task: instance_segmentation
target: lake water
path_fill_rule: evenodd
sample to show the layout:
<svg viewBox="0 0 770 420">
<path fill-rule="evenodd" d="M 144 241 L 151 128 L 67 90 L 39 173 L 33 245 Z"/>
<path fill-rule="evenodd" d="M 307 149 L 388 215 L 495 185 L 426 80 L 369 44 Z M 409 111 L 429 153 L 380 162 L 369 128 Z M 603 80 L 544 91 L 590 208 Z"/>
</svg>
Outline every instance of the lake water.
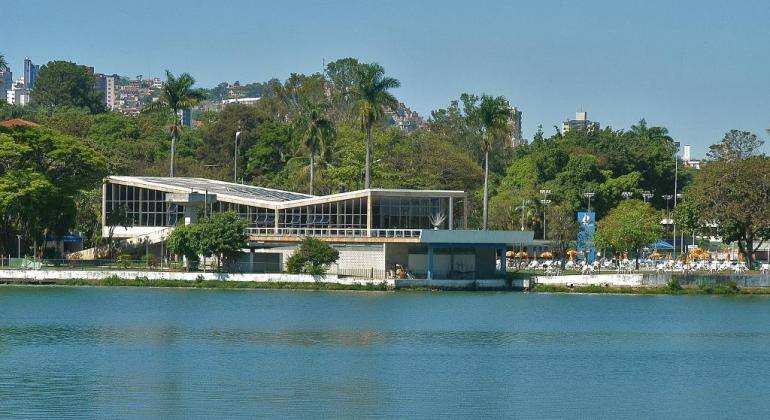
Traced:
<svg viewBox="0 0 770 420">
<path fill-rule="evenodd" d="M 530 417 L 743 418 L 770 417 L 770 299 L 759 297 L 657 296 L 594 296 L 509 293 L 313 292 L 243 290 L 201 290 L 0 286 L 0 417 L 109 417 L 221 418 L 232 417 L 479 417 Z"/>
</svg>

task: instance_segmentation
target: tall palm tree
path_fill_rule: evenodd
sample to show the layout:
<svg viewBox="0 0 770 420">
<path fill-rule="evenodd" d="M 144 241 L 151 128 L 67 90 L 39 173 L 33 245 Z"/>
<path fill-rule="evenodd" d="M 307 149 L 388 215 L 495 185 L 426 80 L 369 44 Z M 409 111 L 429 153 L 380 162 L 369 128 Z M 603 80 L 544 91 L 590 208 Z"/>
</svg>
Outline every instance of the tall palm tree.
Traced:
<svg viewBox="0 0 770 420">
<path fill-rule="evenodd" d="M 484 178 L 483 201 L 483 229 L 486 230 L 488 222 L 488 191 L 489 169 L 489 153 L 498 139 L 502 136 L 508 128 L 508 123 L 510 115 L 510 108 L 508 103 L 503 96 L 494 98 L 488 95 L 482 95 L 479 106 L 476 111 L 476 116 L 480 127 L 482 142 L 482 146 L 484 153 Z"/>
<path fill-rule="evenodd" d="M 170 168 L 169 175 L 174 178 L 175 168 L 175 163 L 176 143 L 179 132 L 179 111 L 193 107 L 201 101 L 205 99 L 205 95 L 201 90 L 192 88 L 195 82 L 194 78 L 189 73 L 183 73 L 176 78 L 169 70 L 166 70 L 166 80 L 160 92 L 159 100 L 148 105 L 146 109 L 168 109 L 172 112 L 174 120 L 170 127 L 171 143 Z"/>
<path fill-rule="evenodd" d="M 372 128 L 374 124 L 383 117 L 385 107 L 394 110 L 398 107 L 398 100 L 388 90 L 400 87 L 400 83 L 397 79 L 385 76 L 383 67 L 375 63 L 363 64 L 358 67 L 355 83 L 347 94 L 354 100 L 354 109 L 359 119 L 362 128 L 366 133 L 365 182 L 365 188 L 369 190 L 371 181 Z"/>
<path fill-rule="evenodd" d="M 310 153 L 310 173 L 309 194 L 314 195 L 314 178 L 315 156 L 320 152 L 322 156 L 327 155 L 334 137 L 335 133 L 333 122 L 326 114 L 328 107 L 327 103 L 313 103 L 307 102 L 304 107 L 304 112 L 302 116 L 298 121 L 303 141 Z"/>
</svg>

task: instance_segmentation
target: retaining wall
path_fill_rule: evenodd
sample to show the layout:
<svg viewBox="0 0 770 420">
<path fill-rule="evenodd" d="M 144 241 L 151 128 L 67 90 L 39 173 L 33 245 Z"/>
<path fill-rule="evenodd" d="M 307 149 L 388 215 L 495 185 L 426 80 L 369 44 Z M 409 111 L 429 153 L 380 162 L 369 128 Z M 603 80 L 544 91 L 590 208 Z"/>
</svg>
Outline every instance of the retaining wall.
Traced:
<svg viewBox="0 0 770 420">
<path fill-rule="evenodd" d="M 79 279 L 90 280 L 99 280 L 114 276 L 125 279 L 146 278 L 150 280 L 171 280 L 194 281 L 200 278 L 204 280 L 235 281 L 266 282 L 295 282 L 300 283 L 321 282 L 336 283 L 349 285 L 358 284 L 381 284 L 384 280 L 375 280 L 355 278 L 341 278 L 336 275 L 317 276 L 302 274 L 272 273 L 227 273 L 193 272 L 141 271 L 119 270 L 38 270 L 4 269 L 0 271 L 0 281 L 53 282 Z M 388 285 L 393 286 L 393 280 L 388 280 Z"/>
</svg>

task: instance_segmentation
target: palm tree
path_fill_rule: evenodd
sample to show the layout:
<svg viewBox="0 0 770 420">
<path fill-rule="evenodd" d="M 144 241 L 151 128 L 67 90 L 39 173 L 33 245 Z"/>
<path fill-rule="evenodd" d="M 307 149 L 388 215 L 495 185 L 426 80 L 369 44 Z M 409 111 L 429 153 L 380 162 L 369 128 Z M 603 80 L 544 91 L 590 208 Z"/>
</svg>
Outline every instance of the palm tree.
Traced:
<svg viewBox="0 0 770 420">
<path fill-rule="evenodd" d="M 492 149 L 495 143 L 508 128 L 508 123 L 510 115 L 510 108 L 508 103 L 503 96 L 495 98 L 488 95 L 482 95 L 479 106 L 476 111 L 476 115 L 480 128 L 482 140 L 482 146 L 484 153 L 484 179 L 483 202 L 483 230 L 487 230 L 488 218 L 488 189 L 489 167 L 489 153 Z"/>
<path fill-rule="evenodd" d="M 179 131 L 179 111 L 193 107 L 205 98 L 205 94 L 200 90 L 191 88 L 195 82 L 194 78 L 188 73 L 184 73 L 176 77 L 167 69 L 166 74 L 167 79 L 160 92 L 159 100 L 148 105 L 146 109 L 168 109 L 172 112 L 174 120 L 170 127 L 171 143 L 170 168 L 170 177 L 174 177 L 176 144 Z"/>
<path fill-rule="evenodd" d="M 307 102 L 304 107 L 304 112 L 302 116 L 298 121 L 299 129 L 302 133 L 303 142 L 310 152 L 310 175 L 309 194 L 314 195 L 314 174 L 315 158 L 316 154 L 320 152 L 322 156 L 327 155 L 335 133 L 334 125 L 331 119 L 327 117 L 326 112 L 329 106 L 324 102 L 315 104 Z"/>
<path fill-rule="evenodd" d="M 397 79 L 385 76 L 383 67 L 375 63 L 358 66 L 356 80 L 348 94 L 354 100 L 354 109 L 359 118 L 362 129 L 366 132 L 365 184 L 366 189 L 370 189 L 371 169 L 372 137 L 372 126 L 383 117 L 385 107 L 394 110 L 398 105 L 398 100 L 388 90 L 400 87 L 400 83 Z"/>
</svg>

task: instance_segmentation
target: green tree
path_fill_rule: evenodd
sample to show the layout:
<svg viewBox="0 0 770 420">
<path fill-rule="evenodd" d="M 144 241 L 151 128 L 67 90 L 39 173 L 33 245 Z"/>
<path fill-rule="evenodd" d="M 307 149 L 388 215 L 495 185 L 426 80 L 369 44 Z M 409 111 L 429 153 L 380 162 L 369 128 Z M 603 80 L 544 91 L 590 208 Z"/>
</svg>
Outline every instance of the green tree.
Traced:
<svg viewBox="0 0 770 420">
<path fill-rule="evenodd" d="M 185 256 L 188 262 L 188 268 L 192 268 L 194 262 L 198 261 L 199 256 L 209 257 L 216 256 L 220 267 L 224 264 L 226 266 L 230 263 L 239 255 L 246 244 L 246 233 L 247 223 L 234 212 L 225 212 L 223 213 L 216 213 L 200 220 L 195 224 L 179 226 L 170 234 L 167 242 L 169 251 L 175 254 Z"/>
<path fill-rule="evenodd" d="M 192 224 L 190 225 L 182 225 L 175 227 L 166 240 L 166 246 L 170 253 L 176 255 L 183 256 L 186 261 L 186 267 L 188 270 L 196 268 L 200 253 L 201 229 L 200 224 Z"/>
<path fill-rule="evenodd" d="M 700 211 L 700 222 L 705 225 L 718 225 L 717 231 L 725 243 L 736 242 L 740 252 L 748 263 L 753 263 L 754 254 L 761 244 L 770 238 L 770 159 L 766 156 L 751 156 L 744 159 L 734 159 L 730 160 L 720 159 L 706 163 L 696 175 L 694 184 L 685 200 L 692 199 Z"/>
<path fill-rule="evenodd" d="M 328 106 L 324 103 L 314 103 L 306 102 L 304 112 L 297 125 L 302 137 L 304 145 L 308 150 L 310 159 L 309 172 L 310 177 L 309 184 L 309 194 L 313 196 L 314 192 L 315 157 L 319 152 L 324 160 L 328 161 L 335 130 L 333 122 L 324 114 Z"/>
<path fill-rule="evenodd" d="M 355 83 L 348 92 L 354 103 L 354 110 L 358 117 L 360 124 L 366 135 L 365 174 L 364 188 L 369 189 L 371 184 L 372 129 L 375 123 L 383 117 L 385 108 L 394 109 L 398 106 L 398 101 L 389 90 L 400 87 L 400 83 L 396 78 L 386 77 L 383 67 L 375 63 L 363 65 L 358 68 Z"/>
<path fill-rule="evenodd" d="M 574 209 L 569 205 L 564 203 L 548 207 L 548 238 L 558 248 L 561 261 L 562 269 L 566 262 L 566 251 L 569 246 L 577 241 L 577 236 L 579 229 Z"/>
<path fill-rule="evenodd" d="M 619 205 L 608 212 L 597 224 L 594 242 L 599 247 L 611 247 L 616 254 L 625 251 L 636 251 L 636 268 L 639 269 L 639 257 L 641 248 L 653 243 L 661 238 L 663 231 L 659 223 L 660 214 L 648 204 L 638 200 L 631 199 L 622 201 Z"/>
<path fill-rule="evenodd" d="M 176 147 L 180 123 L 178 113 L 182 110 L 190 108 L 194 106 L 205 98 L 204 94 L 201 90 L 192 88 L 196 81 L 189 73 L 183 73 L 176 78 L 169 70 L 166 70 L 166 80 L 160 92 L 159 100 L 146 106 L 146 108 L 151 110 L 164 108 L 171 111 L 173 122 L 170 127 L 171 143 L 169 176 L 174 178 L 175 172 Z"/>
<path fill-rule="evenodd" d="M 63 235 L 74 225 L 75 215 L 74 197 L 80 190 L 92 188 L 99 184 L 106 167 L 103 157 L 92 150 L 90 146 L 81 140 L 45 128 L 19 127 L 6 128 L 0 127 L 0 250 L 5 251 L 13 244 L 13 237 L 17 234 L 23 234 L 29 240 L 37 240 L 40 244 L 46 235 Z"/>
<path fill-rule="evenodd" d="M 746 131 L 742 131 L 733 129 L 727 132 L 720 143 L 714 144 L 709 147 L 708 158 L 714 160 L 721 160 L 744 159 L 757 154 L 764 141 L 760 140 L 757 135 Z"/>
<path fill-rule="evenodd" d="M 307 237 L 301 243 L 295 252 L 291 255 L 287 261 L 287 270 L 293 274 L 303 274 L 321 275 L 325 273 L 329 266 L 337 261 L 339 257 L 339 252 L 327 243 L 318 239 Z"/>
<path fill-rule="evenodd" d="M 482 228 L 486 231 L 488 222 L 489 164 L 489 153 L 493 148 L 497 140 L 504 136 L 508 127 L 508 120 L 510 116 L 510 108 L 505 98 L 501 96 L 496 98 L 483 94 L 476 116 L 479 122 L 482 140 L 482 144 L 484 153 L 484 176 L 483 199 L 483 219 Z"/>
<path fill-rule="evenodd" d="M 95 83 L 95 77 L 85 66 L 65 61 L 52 61 L 42 66 L 36 79 L 35 86 L 31 94 L 31 101 L 38 106 L 54 108 L 58 107 L 69 106 L 80 108 L 87 108 L 93 113 L 104 112 L 104 105 L 101 94 L 94 89 Z"/>
</svg>

